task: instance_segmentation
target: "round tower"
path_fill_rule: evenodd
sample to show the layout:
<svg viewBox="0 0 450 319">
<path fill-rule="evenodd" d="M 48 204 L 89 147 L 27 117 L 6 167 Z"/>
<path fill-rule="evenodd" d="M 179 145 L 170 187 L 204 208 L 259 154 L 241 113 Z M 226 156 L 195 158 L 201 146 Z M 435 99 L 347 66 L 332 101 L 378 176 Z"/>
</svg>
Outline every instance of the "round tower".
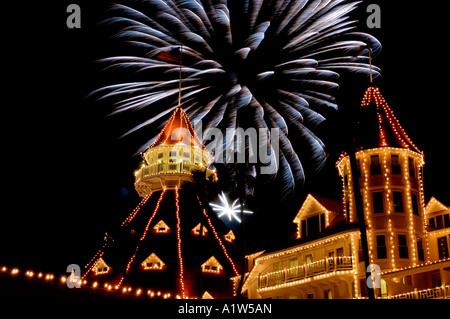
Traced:
<svg viewBox="0 0 450 319">
<path fill-rule="evenodd" d="M 369 249 L 370 263 L 379 265 L 381 270 L 402 268 L 416 265 L 427 259 L 427 253 L 424 224 L 424 204 L 423 185 L 421 171 L 424 164 L 424 157 L 422 152 L 414 145 L 401 126 L 381 94 L 377 87 L 369 87 L 365 93 L 361 105 L 358 135 L 355 140 L 357 148 L 356 156 L 357 166 L 356 176 L 352 175 L 348 154 L 343 154 L 336 165 L 343 180 L 343 201 L 345 205 L 347 219 L 351 222 L 357 221 L 353 188 L 353 178 L 358 178 L 362 197 Z"/>
<path fill-rule="evenodd" d="M 184 182 L 193 182 L 193 172 L 196 171 L 206 172 L 206 178 L 211 178 L 215 181 L 217 177 L 214 169 L 210 169 L 209 166 L 212 162 L 212 158 L 210 153 L 201 142 L 198 138 L 185 112 L 181 107 L 177 107 L 152 145 L 142 154 L 144 162 L 140 168 L 134 173 L 135 177 L 135 189 L 142 198 L 151 193 L 164 189 L 170 189 L 181 188 Z"/>
<path fill-rule="evenodd" d="M 103 281 L 108 289 L 119 289 L 126 293 L 134 286 L 147 291 L 151 297 L 178 298 L 231 298 L 233 294 L 233 284 L 229 278 L 238 276 L 237 267 L 233 259 L 234 235 L 216 216 L 197 188 L 193 187 L 195 171 L 201 171 L 207 179 L 217 180 L 217 175 L 209 166 L 212 162 L 212 157 L 196 135 L 188 117 L 181 108 L 177 107 L 154 142 L 143 154 L 144 164 L 135 173 L 135 187 L 142 199 L 138 205 L 122 223 L 119 228 L 106 237 L 104 245 L 85 267 L 87 269 L 81 279 L 89 281 Z"/>
</svg>

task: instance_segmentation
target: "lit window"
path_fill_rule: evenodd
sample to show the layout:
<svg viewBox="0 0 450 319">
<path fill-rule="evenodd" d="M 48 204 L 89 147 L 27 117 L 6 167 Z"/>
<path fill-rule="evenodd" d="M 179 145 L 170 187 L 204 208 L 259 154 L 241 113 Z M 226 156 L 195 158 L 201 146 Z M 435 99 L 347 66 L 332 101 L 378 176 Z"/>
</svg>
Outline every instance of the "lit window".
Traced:
<svg viewBox="0 0 450 319">
<path fill-rule="evenodd" d="M 160 220 L 153 228 L 153 230 L 157 233 L 168 233 L 170 229 L 168 225 L 162 220 Z"/>
<path fill-rule="evenodd" d="M 383 279 L 380 280 L 381 287 L 380 289 L 381 297 L 387 297 L 387 285 L 385 280 Z"/>
<path fill-rule="evenodd" d="M 200 222 L 197 226 L 192 229 L 193 234 L 197 236 L 199 236 L 200 232 L 200 229 L 203 228 L 202 231 L 202 235 L 203 237 L 207 236 L 207 234 L 208 230 L 207 230 L 205 225 L 201 225 L 201 223 Z"/>
<path fill-rule="evenodd" d="M 145 259 L 141 264 L 141 265 L 144 269 L 145 270 L 161 270 L 164 268 L 165 264 L 155 253 L 153 253 Z"/>
<path fill-rule="evenodd" d="M 215 273 L 219 273 L 224 269 L 214 256 L 211 256 L 206 262 L 201 265 L 202 272 Z"/>
<path fill-rule="evenodd" d="M 288 275 L 291 276 L 297 276 L 298 274 L 299 269 L 298 266 L 298 258 L 294 258 L 289 260 L 289 270 Z"/>
<path fill-rule="evenodd" d="M 228 242 L 233 243 L 235 239 L 235 236 L 232 230 L 230 230 L 225 236 L 224 234 L 224 239 Z"/>
<path fill-rule="evenodd" d="M 102 258 L 99 258 L 94 267 L 94 271 L 96 275 L 104 274 L 109 272 L 110 268 L 105 262 Z"/>
</svg>

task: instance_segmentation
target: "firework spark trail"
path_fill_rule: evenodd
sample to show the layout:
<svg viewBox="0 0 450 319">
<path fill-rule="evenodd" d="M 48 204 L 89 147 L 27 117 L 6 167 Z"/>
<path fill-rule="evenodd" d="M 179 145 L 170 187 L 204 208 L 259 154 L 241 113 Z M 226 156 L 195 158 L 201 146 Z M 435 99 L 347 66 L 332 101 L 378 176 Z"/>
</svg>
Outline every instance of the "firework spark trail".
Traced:
<svg viewBox="0 0 450 319">
<path fill-rule="evenodd" d="M 278 128 L 280 132 L 280 147 L 279 170 L 275 177 L 280 183 L 280 193 L 287 196 L 296 185 L 302 185 L 306 174 L 317 172 L 324 164 L 327 156 L 324 144 L 313 132 L 324 119 L 324 110 L 337 107 L 334 95 L 338 86 L 338 77 L 345 72 L 354 72 L 369 75 L 368 42 L 375 56 L 382 47 L 373 36 L 355 31 L 357 23 L 348 17 L 358 4 L 344 0 L 290 0 L 284 1 L 262 0 L 150 0 L 146 1 L 130 1 L 129 5 L 117 4 L 113 6 L 113 17 L 105 21 L 105 25 L 118 28 L 117 38 L 127 42 L 130 53 L 101 60 L 111 69 L 132 71 L 129 80 L 122 77 L 124 83 L 114 83 L 92 93 L 115 102 L 114 114 L 129 111 L 145 112 L 138 125 L 128 131 L 125 135 L 154 125 L 161 125 L 177 104 L 179 67 L 175 52 L 179 45 L 183 45 L 182 62 L 182 76 L 183 80 L 181 105 L 194 123 L 202 121 L 203 131 L 216 126 L 223 131 L 227 128 L 250 127 L 267 129 Z M 230 139 L 224 139 L 225 147 L 237 148 Z M 372 66 L 372 74 L 378 77 L 380 69 Z M 267 149 L 273 151 L 268 138 Z M 154 138 L 143 145 L 151 144 Z"/>
</svg>

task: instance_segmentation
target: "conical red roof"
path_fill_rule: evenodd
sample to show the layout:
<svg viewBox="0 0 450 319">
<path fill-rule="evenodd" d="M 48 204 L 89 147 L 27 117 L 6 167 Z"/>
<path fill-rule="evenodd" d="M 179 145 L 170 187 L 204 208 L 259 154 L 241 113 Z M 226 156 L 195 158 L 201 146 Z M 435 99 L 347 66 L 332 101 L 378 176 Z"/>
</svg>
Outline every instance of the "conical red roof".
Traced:
<svg viewBox="0 0 450 319">
<path fill-rule="evenodd" d="M 189 119 L 186 113 L 181 107 L 177 107 L 174 111 L 164 127 L 160 133 L 157 138 L 151 146 L 152 147 L 164 144 L 175 144 L 180 143 L 191 146 L 196 146 L 202 148 L 206 148 L 199 139 L 195 132 Z"/>
<path fill-rule="evenodd" d="M 381 94 L 379 88 L 375 87 L 369 87 L 365 93 L 361 105 L 361 115 L 359 123 L 360 126 L 357 138 L 357 146 L 361 149 L 367 149 L 381 147 L 395 147 L 411 149 L 420 153 L 421 152 L 414 144 L 405 132 L 404 130 Z"/>
</svg>

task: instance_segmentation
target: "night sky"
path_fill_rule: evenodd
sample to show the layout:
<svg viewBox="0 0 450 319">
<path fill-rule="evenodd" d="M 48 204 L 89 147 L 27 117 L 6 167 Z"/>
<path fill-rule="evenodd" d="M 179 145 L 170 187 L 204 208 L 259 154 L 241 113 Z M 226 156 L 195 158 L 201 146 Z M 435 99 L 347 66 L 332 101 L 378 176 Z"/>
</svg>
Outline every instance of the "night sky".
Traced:
<svg viewBox="0 0 450 319">
<path fill-rule="evenodd" d="M 0 222 L 0 264 L 63 273 L 67 264 L 76 263 L 83 267 L 101 246 L 104 232 L 120 223 L 138 203 L 139 199 L 133 187 L 133 173 L 140 160 L 132 156 L 140 145 L 134 137 L 118 139 L 128 129 L 126 116 L 107 116 L 112 109 L 85 97 L 106 82 L 95 60 L 111 55 L 116 48 L 109 36 L 97 23 L 107 16 L 105 10 L 109 1 L 73 1 L 7 5 L 3 10 L 8 22 L 4 30 L 2 59 L 3 91 L 3 144 L 2 203 Z M 375 82 L 408 135 L 425 155 L 424 184 L 426 202 L 433 196 L 450 206 L 450 169 L 448 165 L 448 88 L 450 67 L 446 40 L 449 29 L 444 11 L 435 6 L 415 5 L 408 1 L 392 1 L 364 1 L 353 16 L 360 21 L 358 30 L 375 35 L 383 45 L 383 50 L 373 63 L 382 68 L 382 77 Z M 340 113 L 330 117 L 323 138 L 330 150 L 330 163 L 319 176 L 309 181 L 303 190 L 299 190 L 287 201 L 280 204 L 261 190 L 265 208 L 258 211 L 260 219 L 251 223 L 253 231 L 249 233 L 249 250 L 266 244 L 257 237 L 258 232 L 276 228 L 270 242 L 276 246 L 282 233 L 294 233 L 292 221 L 307 193 L 311 192 L 339 200 L 341 187 L 334 164 L 340 152 L 336 138 L 344 128 L 344 120 Z M 342 80 L 337 103 L 342 107 L 359 107 L 364 91 L 369 85 L 368 81 L 346 76 Z M 80 4 L 82 11 L 82 29 L 67 29 L 66 24 L 66 6 L 71 3 Z M 365 22 L 368 15 L 365 10 L 369 3 L 380 3 L 382 15 L 381 29 L 367 29 Z"/>
</svg>

